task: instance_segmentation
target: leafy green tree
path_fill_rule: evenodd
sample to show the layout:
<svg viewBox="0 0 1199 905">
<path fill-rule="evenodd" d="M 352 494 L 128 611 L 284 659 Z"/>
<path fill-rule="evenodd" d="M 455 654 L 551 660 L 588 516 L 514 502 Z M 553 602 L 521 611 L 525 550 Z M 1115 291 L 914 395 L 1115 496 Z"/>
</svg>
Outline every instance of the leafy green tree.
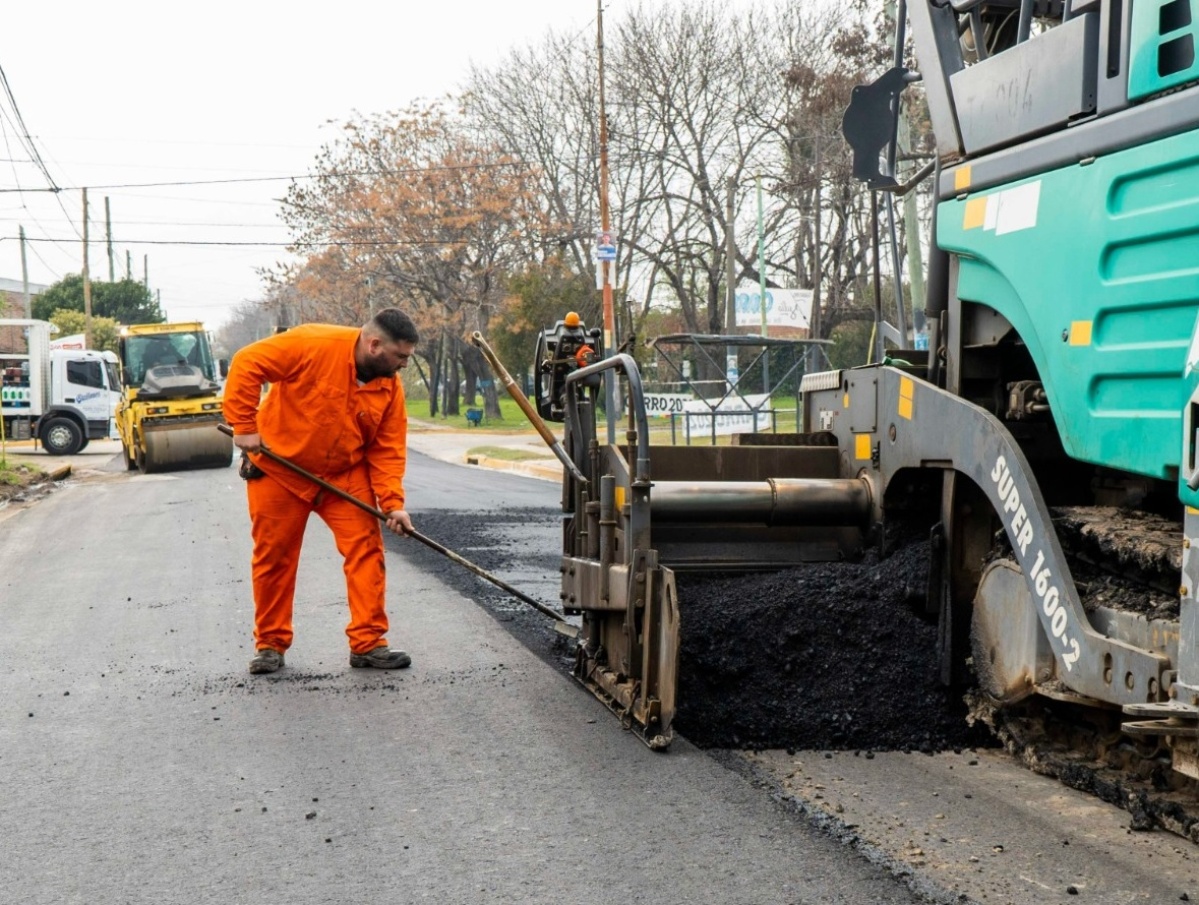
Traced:
<svg viewBox="0 0 1199 905">
<path fill-rule="evenodd" d="M 544 328 L 551 327 L 571 310 L 577 312 L 589 327 L 602 327 L 601 302 L 591 276 L 572 273 L 561 260 L 552 260 L 544 265 L 527 267 L 523 272 L 508 277 L 506 284 L 508 294 L 489 324 L 489 341 L 505 366 L 518 383 L 531 371 L 538 337 Z"/>
<path fill-rule="evenodd" d="M 834 345 L 827 350 L 830 366 L 835 369 L 856 367 L 869 363 L 872 359 L 871 343 L 874 327 L 873 321 L 869 320 L 844 321 L 832 329 L 831 338 Z"/>
<path fill-rule="evenodd" d="M 118 322 L 113 318 L 92 316 L 91 348 L 98 351 L 117 351 L 119 328 Z M 86 313 L 70 309 L 59 309 L 49 316 L 49 321 L 58 327 L 62 336 L 86 333 Z"/>
<path fill-rule="evenodd" d="M 136 280 L 126 279 L 115 282 L 92 281 L 92 317 L 108 317 L 120 324 L 160 323 L 166 320 L 158 304 L 144 285 Z M 49 320 L 56 311 L 64 309 L 85 312 L 83 279 L 81 274 L 70 274 L 48 288 L 32 300 L 32 314 L 35 319 Z"/>
</svg>

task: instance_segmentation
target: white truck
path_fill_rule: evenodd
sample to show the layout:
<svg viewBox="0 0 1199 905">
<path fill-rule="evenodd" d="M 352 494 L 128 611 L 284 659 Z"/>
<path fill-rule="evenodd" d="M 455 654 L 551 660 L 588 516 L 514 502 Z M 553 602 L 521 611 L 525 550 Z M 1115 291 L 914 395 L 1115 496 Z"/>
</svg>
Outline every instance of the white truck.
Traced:
<svg viewBox="0 0 1199 905">
<path fill-rule="evenodd" d="M 121 391 L 117 356 L 113 353 L 82 349 L 51 349 L 51 324 L 45 321 L 25 319 L 0 319 L 0 416 L 5 437 L 15 440 L 35 439 L 51 455 L 72 455 L 85 448 L 90 440 L 118 437 L 113 416 Z"/>
</svg>

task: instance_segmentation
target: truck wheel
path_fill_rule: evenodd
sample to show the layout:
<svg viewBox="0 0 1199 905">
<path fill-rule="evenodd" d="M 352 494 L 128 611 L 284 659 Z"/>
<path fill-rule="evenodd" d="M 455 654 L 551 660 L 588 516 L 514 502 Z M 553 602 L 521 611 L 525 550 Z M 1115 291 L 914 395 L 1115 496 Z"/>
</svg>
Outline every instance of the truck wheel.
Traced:
<svg viewBox="0 0 1199 905">
<path fill-rule="evenodd" d="M 69 418 L 60 417 L 49 420 L 39 431 L 39 438 L 43 446 L 50 455 L 73 455 L 78 452 L 82 445 L 83 439 L 82 431 L 76 423 Z"/>
</svg>

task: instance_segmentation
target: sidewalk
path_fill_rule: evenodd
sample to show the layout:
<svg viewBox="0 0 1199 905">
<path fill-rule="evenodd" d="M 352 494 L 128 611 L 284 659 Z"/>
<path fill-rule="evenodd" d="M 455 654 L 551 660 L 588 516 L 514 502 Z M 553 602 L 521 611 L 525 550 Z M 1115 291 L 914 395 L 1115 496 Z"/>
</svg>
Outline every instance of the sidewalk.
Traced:
<svg viewBox="0 0 1199 905">
<path fill-rule="evenodd" d="M 53 480 L 62 480 L 69 476 L 104 470 L 114 455 L 121 455 L 122 449 L 120 440 L 101 439 L 89 442 L 86 448 L 71 456 L 57 456 L 49 454 L 32 440 L 8 440 L 5 444 L 5 457 L 10 465 L 27 465 L 45 472 Z"/>
<path fill-rule="evenodd" d="M 562 479 L 563 467 L 538 434 L 530 427 L 522 431 L 502 432 L 487 430 L 461 430 L 444 427 L 434 422 L 409 418 L 408 446 L 412 450 L 442 461 L 463 465 L 472 465 L 492 470 L 508 471 L 557 483 Z M 508 449 L 537 456 L 537 458 L 514 460 L 469 451 L 486 447 Z"/>
</svg>

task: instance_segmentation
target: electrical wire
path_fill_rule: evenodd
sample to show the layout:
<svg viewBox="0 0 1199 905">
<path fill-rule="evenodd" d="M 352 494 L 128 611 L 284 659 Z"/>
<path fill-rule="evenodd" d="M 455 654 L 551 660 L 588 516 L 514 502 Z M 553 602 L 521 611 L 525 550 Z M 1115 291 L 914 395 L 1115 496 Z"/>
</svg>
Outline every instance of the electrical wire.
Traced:
<svg viewBox="0 0 1199 905">
<path fill-rule="evenodd" d="M 158 226 L 183 228 L 198 227 L 209 227 L 225 229 L 270 229 L 279 230 L 283 227 L 278 223 L 231 223 L 184 221 L 144 221 L 121 219 L 122 226 Z M 0 216 L 0 223 L 19 223 L 24 218 L 16 217 Z"/>
<path fill-rule="evenodd" d="M 14 152 L 11 146 L 9 138 L 9 130 L 6 125 L 8 117 L 0 115 L 0 134 L 2 132 L 4 148 L 11 159 Z M 19 179 L 18 170 L 15 164 L 15 160 L 9 159 L 11 166 L 13 180 L 19 184 Z M 0 114 L 4 112 L 0 108 Z"/>
<path fill-rule="evenodd" d="M 120 244 L 129 245 L 139 245 L 185 247 L 243 247 L 298 248 L 363 247 L 425 246 L 435 247 L 465 245 L 470 243 L 463 241 L 415 240 L 341 240 L 324 242 L 312 241 L 279 242 L 251 241 L 155 240 L 123 239 Z M 39 242 L 55 244 L 69 243 L 74 244 L 80 240 L 71 238 L 31 237 L 26 235 L 25 242 Z M 17 241 L 19 237 L 3 236 L 0 241 Z"/>
<path fill-rule="evenodd" d="M 307 179 L 350 178 L 365 176 L 392 176 L 424 173 L 495 169 L 510 167 L 523 167 L 530 170 L 534 169 L 523 161 L 502 161 L 491 163 L 479 163 L 387 170 L 337 171 L 324 173 L 263 177 L 252 177 L 205 180 L 184 180 L 138 183 L 104 184 L 49 189 L 0 188 L 0 193 L 15 193 L 56 192 L 87 189 L 92 190 L 107 190 L 139 188 L 177 187 L 274 182 L 288 182 Z"/>
<path fill-rule="evenodd" d="M 82 240 L 82 234 L 79 227 L 76 223 L 74 217 L 67 210 L 62 197 L 61 191 L 57 191 L 53 193 L 55 201 L 67 222 L 78 239 Z M 61 163 L 55 159 L 47 150 L 47 154 L 58 169 L 63 170 Z M 25 205 L 22 193 L 22 204 L 28 212 L 28 207 Z M 32 219 L 32 211 L 30 215 Z"/>
<path fill-rule="evenodd" d="M 25 124 L 14 95 L 2 66 L 0 66 L 0 84 L 7 99 L 13 115 L 19 128 L 19 133 L 23 140 L 24 147 L 44 175 L 50 186 L 52 191 L 59 191 L 58 187 L 45 164 Z"/>
</svg>

